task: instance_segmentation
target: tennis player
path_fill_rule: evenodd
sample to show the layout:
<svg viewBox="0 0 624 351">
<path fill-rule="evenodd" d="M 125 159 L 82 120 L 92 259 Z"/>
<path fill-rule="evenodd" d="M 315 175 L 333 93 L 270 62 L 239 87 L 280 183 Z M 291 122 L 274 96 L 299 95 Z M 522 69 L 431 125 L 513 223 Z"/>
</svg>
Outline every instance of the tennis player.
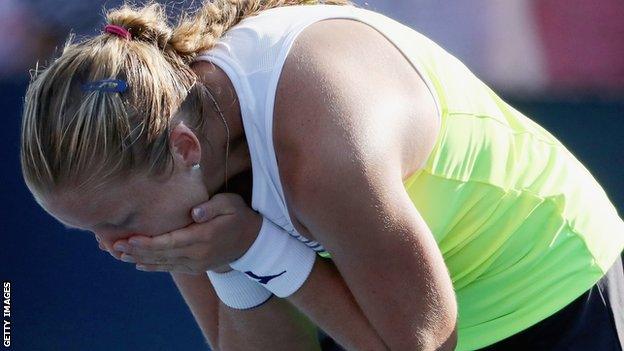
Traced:
<svg viewBox="0 0 624 351">
<path fill-rule="evenodd" d="M 60 56 L 35 75 L 25 96 L 21 156 L 24 179 L 40 206 L 65 225 L 93 232 L 107 252 L 143 271 L 170 271 L 212 349 L 224 350 L 319 350 L 318 330 L 322 330 L 345 350 L 622 350 L 624 281 L 620 256 L 624 247 L 624 223 L 594 176 L 551 134 L 503 101 L 453 56 L 419 33 L 387 17 L 344 1 L 206 1 L 199 11 L 184 15 L 171 26 L 162 5 L 124 6 L 108 11 L 102 33 L 79 41 L 69 40 Z"/>
</svg>

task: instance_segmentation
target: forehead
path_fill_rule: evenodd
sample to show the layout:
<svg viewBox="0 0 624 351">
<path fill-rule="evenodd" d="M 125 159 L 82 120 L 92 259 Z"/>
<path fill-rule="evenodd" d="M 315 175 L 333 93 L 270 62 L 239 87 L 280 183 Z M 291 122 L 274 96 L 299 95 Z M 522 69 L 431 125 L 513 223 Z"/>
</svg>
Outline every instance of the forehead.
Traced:
<svg viewBox="0 0 624 351">
<path fill-rule="evenodd" d="M 143 198 L 147 195 L 154 195 L 153 186 L 148 182 L 129 179 L 125 181 L 105 185 L 96 190 L 83 190 L 66 187 L 46 196 L 37 199 L 41 206 L 51 215 L 64 224 L 73 227 L 87 229 L 98 223 L 117 218 L 127 212 L 135 209 L 142 203 L 150 200 Z"/>
</svg>

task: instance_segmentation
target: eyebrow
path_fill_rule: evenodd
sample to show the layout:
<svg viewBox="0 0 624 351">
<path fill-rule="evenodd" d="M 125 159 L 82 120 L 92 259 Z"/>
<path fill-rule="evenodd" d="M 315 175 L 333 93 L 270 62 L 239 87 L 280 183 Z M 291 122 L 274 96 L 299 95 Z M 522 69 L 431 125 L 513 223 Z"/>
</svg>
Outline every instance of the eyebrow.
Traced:
<svg viewBox="0 0 624 351">
<path fill-rule="evenodd" d="M 137 211 L 133 211 L 127 215 L 124 219 L 116 223 L 102 222 L 95 225 L 94 227 L 102 227 L 118 229 L 123 228 L 126 226 L 130 225 L 137 215 Z M 56 219 L 68 230 L 83 230 L 85 229 L 78 228 L 67 224 L 59 219 Z"/>
</svg>

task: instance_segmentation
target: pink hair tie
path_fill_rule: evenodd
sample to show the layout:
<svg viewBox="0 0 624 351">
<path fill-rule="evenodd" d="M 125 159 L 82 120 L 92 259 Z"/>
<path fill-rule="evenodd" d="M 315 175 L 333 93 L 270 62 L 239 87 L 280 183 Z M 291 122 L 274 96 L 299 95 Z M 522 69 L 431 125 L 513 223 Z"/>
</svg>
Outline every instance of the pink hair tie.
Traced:
<svg viewBox="0 0 624 351">
<path fill-rule="evenodd" d="M 118 36 L 129 40 L 131 39 L 131 35 L 129 31 L 125 28 L 121 26 L 110 24 L 109 24 L 104 27 L 104 31 Z"/>
</svg>

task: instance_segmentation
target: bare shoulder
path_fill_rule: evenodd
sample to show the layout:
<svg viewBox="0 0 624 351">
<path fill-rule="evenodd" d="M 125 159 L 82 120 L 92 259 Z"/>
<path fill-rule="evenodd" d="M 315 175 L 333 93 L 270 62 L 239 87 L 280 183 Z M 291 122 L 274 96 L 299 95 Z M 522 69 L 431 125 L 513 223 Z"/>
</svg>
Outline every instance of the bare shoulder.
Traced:
<svg viewBox="0 0 624 351">
<path fill-rule="evenodd" d="M 318 155 L 321 163 L 328 152 L 367 152 L 387 160 L 389 167 L 398 167 L 404 179 L 421 167 L 433 148 L 440 127 L 436 112 L 435 103 L 426 85 L 417 72 L 399 50 L 382 34 L 367 24 L 349 19 L 328 19 L 311 24 L 297 37 L 283 66 L 276 92 L 274 111 L 273 138 L 281 175 L 285 172 L 281 164 L 295 162 L 304 151 L 309 156 L 314 156 L 313 148 L 324 143 Z M 353 146 L 362 150 L 354 150 L 344 146 Z M 341 144 L 347 139 L 349 145 Z"/>
</svg>

